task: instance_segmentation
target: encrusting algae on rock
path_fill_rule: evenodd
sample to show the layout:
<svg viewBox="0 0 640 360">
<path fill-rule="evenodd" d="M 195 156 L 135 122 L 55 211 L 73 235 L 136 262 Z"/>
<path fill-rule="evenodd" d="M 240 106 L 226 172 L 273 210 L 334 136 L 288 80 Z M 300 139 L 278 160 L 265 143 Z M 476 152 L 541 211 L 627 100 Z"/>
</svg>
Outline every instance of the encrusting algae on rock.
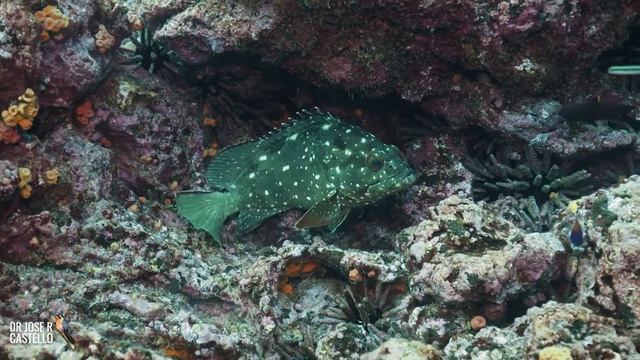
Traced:
<svg viewBox="0 0 640 360">
<path fill-rule="evenodd" d="M 181 192 L 176 197 L 179 213 L 188 219 L 195 227 L 206 231 L 218 240 L 219 231 L 226 218 L 239 211 L 238 228 L 240 233 L 251 231 L 269 217 L 293 208 L 308 210 L 296 223 L 296 227 L 301 228 L 328 226 L 332 232 L 344 221 L 351 209 L 371 203 L 411 185 L 416 179 L 415 173 L 396 146 L 385 144 L 362 128 L 343 122 L 330 114 L 305 112 L 305 119 L 291 122 L 284 127 L 260 139 L 222 149 L 205 172 L 208 182 L 215 192 Z"/>
</svg>

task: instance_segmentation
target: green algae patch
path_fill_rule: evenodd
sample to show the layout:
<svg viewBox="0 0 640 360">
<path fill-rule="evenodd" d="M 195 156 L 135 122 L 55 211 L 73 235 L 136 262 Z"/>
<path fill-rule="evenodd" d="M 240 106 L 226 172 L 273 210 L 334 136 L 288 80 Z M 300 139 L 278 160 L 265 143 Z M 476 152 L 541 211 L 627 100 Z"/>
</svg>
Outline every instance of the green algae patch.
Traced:
<svg viewBox="0 0 640 360">
<path fill-rule="evenodd" d="M 592 207 L 591 218 L 595 225 L 600 226 L 605 229 L 609 227 L 618 218 L 616 214 L 609 210 L 608 209 L 609 200 L 606 195 L 601 195 L 596 198 L 593 202 Z"/>
</svg>

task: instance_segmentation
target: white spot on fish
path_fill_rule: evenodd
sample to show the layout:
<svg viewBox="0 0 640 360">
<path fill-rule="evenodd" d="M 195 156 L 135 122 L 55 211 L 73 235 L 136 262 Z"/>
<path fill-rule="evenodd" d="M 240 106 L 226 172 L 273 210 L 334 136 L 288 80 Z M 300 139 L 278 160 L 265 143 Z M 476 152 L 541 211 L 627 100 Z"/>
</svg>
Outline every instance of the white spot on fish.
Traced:
<svg viewBox="0 0 640 360">
<path fill-rule="evenodd" d="M 316 175 L 314 176 L 316 180 L 319 180 L 320 179 L 320 175 Z"/>
<path fill-rule="evenodd" d="M 285 165 L 282 169 L 283 173 L 285 171 L 288 171 L 290 167 L 289 165 Z"/>
<path fill-rule="evenodd" d="M 249 178 L 252 179 L 255 177 L 255 172 L 254 174 L 253 172 L 249 174 Z"/>
<path fill-rule="evenodd" d="M 331 145 L 330 144 L 330 142 L 329 141 L 325 141 L 324 145 L 327 146 Z"/>
<path fill-rule="evenodd" d="M 267 160 L 267 156 L 265 155 L 263 155 L 258 158 L 260 159 L 258 160 L 263 161 Z"/>
<path fill-rule="evenodd" d="M 298 133 L 294 133 L 294 134 L 290 136 L 286 139 L 291 140 L 292 140 L 292 141 L 297 139 L 298 135 Z"/>
<path fill-rule="evenodd" d="M 267 190 L 266 189 L 264 193 L 266 193 L 264 194 L 268 196 L 269 195 L 269 191 Z"/>
<path fill-rule="evenodd" d="M 323 131 L 324 130 L 328 130 L 331 126 L 330 124 L 326 124 L 322 126 Z"/>
</svg>

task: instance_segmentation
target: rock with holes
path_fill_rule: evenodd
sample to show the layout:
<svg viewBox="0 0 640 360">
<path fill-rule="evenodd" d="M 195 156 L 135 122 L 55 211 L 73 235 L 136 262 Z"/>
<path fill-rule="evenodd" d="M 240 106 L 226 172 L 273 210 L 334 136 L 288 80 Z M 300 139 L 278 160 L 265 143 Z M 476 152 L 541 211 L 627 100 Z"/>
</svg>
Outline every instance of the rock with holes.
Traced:
<svg viewBox="0 0 640 360">
<path fill-rule="evenodd" d="M 358 360 L 360 354 L 369 350 L 376 344 L 376 340 L 372 339 L 372 335 L 367 330 L 361 326 L 356 324 L 343 323 L 338 325 L 320 339 L 315 350 L 315 355 L 318 360 L 349 359 Z"/>
<path fill-rule="evenodd" d="M 626 150 L 633 148 L 637 140 L 636 132 L 628 125 L 633 123 L 631 116 L 618 119 L 619 115 L 614 113 L 610 114 L 603 110 L 592 118 L 579 114 L 559 115 L 571 108 L 579 108 L 573 112 L 579 112 L 581 106 L 585 108 L 582 112 L 595 111 L 587 108 L 588 102 L 581 102 L 577 99 L 575 104 L 568 104 L 564 107 L 558 101 L 525 101 L 516 108 L 504 111 L 498 116 L 497 120 L 488 130 L 501 134 L 505 138 L 526 142 L 535 150 L 540 153 L 549 153 L 561 158 L 585 157 L 594 154 L 599 154 L 617 149 Z M 620 106 L 626 102 L 623 97 L 607 101 Z M 631 100 L 631 108 L 638 105 L 635 100 Z"/>
<path fill-rule="evenodd" d="M 423 300 L 433 297 L 444 303 L 475 303 L 479 302 L 502 303 L 534 290 L 538 286 L 557 278 L 561 275 L 566 259 L 564 246 L 557 236 L 552 233 L 537 233 L 525 234 L 513 224 L 495 213 L 490 212 L 469 200 L 453 196 L 442 201 L 435 209 L 432 218 L 406 229 L 398 236 L 397 245 L 406 257 L 412 272 L 412 291 L 417 298 Z"/>
<path fill-rule="evenodd" d="M 540 307 L 534 307 L 528 310 L 526 315 L 516 319 L 512 326 L 502 329 L 491 326 L 481 330 L 477 334 L 454 337 L 444 349 L 444 357 L 463 360 L 488 358 L 495 359 L 636 359 L 640 357 L 631 339 L 619 333 L 616 329 L 617 322 L 613 319 L 597 315 L 587 308 L 573 304 L 562 304 L 551 301 Z"/>
<path fill-rule="evenodd" d="M 601 87 L 600 82 L 604 74 L 593 69 L 599 54 L 626 41 L 624 29 L 632 23 L 638 11 L 638 3 L 630 0 L 594 4 L 590 3 L 523 1 L 424 1 L 402 0 L 365 2 L 349 1 L 305 1 L 287 0 L 273 3 L 251 1 L 237 2 L 226 1 L 206 2 L 173 1 L 162 5 L 151 2 L 138 2 L 134 8 L 152 22 L 161 23 L 154 37 L 177 52 L 189 63 L 199 64 L 228 53 L 245 52 L 258 55 L 265 61 L 279 66 L 313 84 L 325 87 L 340 87 L 344 90 L 374 96 L 393 95 L 418 104 L 433 114 L 456 126 L 478 125 L 493 129 L 502 112 L 526 97 L 544 95 L 557 98 Z"/>
<path fill-rule="evenodd" d="M 393 338 L 386 341 L 373 351 L 362 355 L 359 360 L 437 360 L 441 359 L 439 351 L 432 346 L 416 341 L 412 341 L 400 338 Z"/>
<path fill-rule="evenodd" d="M 637 219 L 640 218 L 640 176 L 633 176 L 622 184 L 609 190 L 602 190 L 579 200 L 577 214 L 581 224 L 586 242 L 579 250 L 585 254 L 572 264 L 576 271 L 575 278 L 578 285 L 578 301 L 583 304 L 596 304 L 623 320 L 626 325 L 632 325 L 640 319 L 640 281 L 638 267 L 640 260 L 640 226 Z M 565 233 L 570 224 L 559 224 L 556 231 Z"/>
<path fill-rule="evenodd" d="M 82 0 L 74 0 L 55 3 L 56 7 L 68 21 L 67 25 L 59 31 L 48 33 L 44 30 L 43 23 L 36 21 L 34 14 L 44 8 L 45 3 L 29 4 L 21 1 L 7 0 L 0 5 L 0 99 L 16 98 L 26 88 L 33 88 L 38 94 L 41 106 L 67 107 L 83 96 L 101 81 L 108 72 L 111 57 L 96 50 L 94 35 L 98 30 L 98 17 L 111 32 L 119 37 L 124 35 L 121 21 L 117 20 L 118 6 L 104 2 L 94 2 Z M 2 108 L 7 104 L 1 103 Z"/>
</svg>

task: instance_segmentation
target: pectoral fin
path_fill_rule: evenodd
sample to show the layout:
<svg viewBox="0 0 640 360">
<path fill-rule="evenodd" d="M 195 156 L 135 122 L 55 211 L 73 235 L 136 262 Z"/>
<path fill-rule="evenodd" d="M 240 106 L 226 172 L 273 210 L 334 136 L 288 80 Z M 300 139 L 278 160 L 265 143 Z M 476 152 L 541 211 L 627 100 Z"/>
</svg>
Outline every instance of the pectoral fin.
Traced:
<svg viewBox="0 0 640 360">
<path fill-rule="evenodd" d="M 334 232 L 339 225 L 344 221 L 349 213 L 350 209 L 341 207 L 337 200 L 337 196 L 333 196 L 317 203 L 313 206 L 296 222 L 295 226 L 298 228 L 308 228 L 325 226 L 329 227 L 330 232 Z"/>
</svg>

